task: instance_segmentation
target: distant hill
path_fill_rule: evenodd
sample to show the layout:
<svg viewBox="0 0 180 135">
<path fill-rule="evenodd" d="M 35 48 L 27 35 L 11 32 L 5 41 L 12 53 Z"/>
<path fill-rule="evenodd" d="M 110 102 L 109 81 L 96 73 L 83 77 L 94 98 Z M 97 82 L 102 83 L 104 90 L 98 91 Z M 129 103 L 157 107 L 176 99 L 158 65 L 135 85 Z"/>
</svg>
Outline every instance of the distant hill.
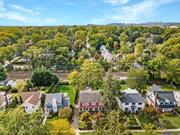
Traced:
<svg viewBox="0 0 180 135">
<path fill-rule="evenodd" d="M 108 25 L 123 26 L 160 26 L 164 27 L 177 26 L 179 27 L 180 26 L 180 22 L 149 22 L 145 23 L 109 23 Z"/>
</svg>

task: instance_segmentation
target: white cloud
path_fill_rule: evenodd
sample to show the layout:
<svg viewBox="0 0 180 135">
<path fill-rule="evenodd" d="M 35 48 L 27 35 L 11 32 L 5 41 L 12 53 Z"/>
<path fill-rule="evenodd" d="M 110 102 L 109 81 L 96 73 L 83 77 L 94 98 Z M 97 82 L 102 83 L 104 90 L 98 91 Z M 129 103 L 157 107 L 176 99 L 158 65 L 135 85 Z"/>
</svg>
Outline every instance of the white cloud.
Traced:
<svg viewBox="0 0 180 135">
<path fill-rule="evenodd" d="M 33 15 L 38 15 L 41 13 L 39 11 L 30 9 L 20 6 L 22 5 L 13 4 L 8 5 L 13 9 L 19 11 Z"/>
<path fill-rule="evenodd" d="M 104 14 L 102 18 L 99 18 L 99 20 L 104 20 L 104 22 L 108 23 L 115 22 L 119 23 L 120 22 L 127 23 L 136 22 L 140 22 L 138 21 L 143 19 L 141 18 L 148 16 L 150 17 L 154 13 L 155 9 L 156 9 L 161 6 L 165 4 L 171 3 L 179 0 L 143 0 L 142 2 L 136 3 L 132 5 L 126 5 L 122 6 L 122 5 L 117 6 L 112 10 L 105 14 Z M 113 0 L 115 1 L 117 0 Z"/>
<path fill-rule="evenodd" d="M 113 5 L 123 5 L 129 2 L 129 0 L 102 0 L 106 3 L 109 3 Z"/>
<path fill-rule="evenodd" d="M 21 5 L 13 4 L 8 5 L 8 8 L 4 6 L 3 0 L 0 0 L 0 9 L 6 9 L 6 8 L 9 10 L 0 10 L 1 11 L 0 14 L 0 18 L 1 20 L 5 19 L 17 21 L 23 23 L 27 25 L 55 25 L 53 24 L 57 23 L 57 19 L 55 18 L 43 18 L 39 16 L 40 12 L 43 8 L 41 7 L 35 7 L 33 11 L 33 9 L 29 9 L 22 6 Z"/>
<path fill-rule="evenodd" d="M 3 16 L 0 17 L 5 18 L 12 20 L 15 20 L 21 22 L 29 22 L 29 19 L 27 17 L 20 14 L 16 12 L 7 12 L 1 15 Z"/>
</svg>

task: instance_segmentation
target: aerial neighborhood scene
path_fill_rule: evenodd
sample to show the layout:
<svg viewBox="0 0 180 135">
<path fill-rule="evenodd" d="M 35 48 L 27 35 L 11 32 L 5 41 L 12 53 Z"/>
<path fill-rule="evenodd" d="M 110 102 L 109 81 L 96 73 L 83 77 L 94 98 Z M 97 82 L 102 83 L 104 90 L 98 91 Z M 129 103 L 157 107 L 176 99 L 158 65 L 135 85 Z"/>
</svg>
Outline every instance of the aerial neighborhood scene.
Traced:
<svg viewBox="0 0 180 135">
<path fill-rule="evenodd" d="M 0 135 L 180 135 L 180 0 L 0 0 Z"/>
</svg>

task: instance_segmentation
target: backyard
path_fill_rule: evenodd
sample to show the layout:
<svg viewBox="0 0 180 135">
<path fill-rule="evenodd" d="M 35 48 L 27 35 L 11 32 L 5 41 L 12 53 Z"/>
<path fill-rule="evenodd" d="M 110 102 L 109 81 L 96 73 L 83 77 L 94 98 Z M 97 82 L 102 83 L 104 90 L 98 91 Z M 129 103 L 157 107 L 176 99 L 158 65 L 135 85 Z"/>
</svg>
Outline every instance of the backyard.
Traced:
<svg viewBox="0 0 180 135">
<path fill-rule="evenodd" d="M 70 99 L 70 104 L 73 105 L 74 105 L 75 101 L 76 92 L 71 85 L 60 85 L 59 90 L 58 92 L 65 93 L 67 93 Z"/>
</svg>

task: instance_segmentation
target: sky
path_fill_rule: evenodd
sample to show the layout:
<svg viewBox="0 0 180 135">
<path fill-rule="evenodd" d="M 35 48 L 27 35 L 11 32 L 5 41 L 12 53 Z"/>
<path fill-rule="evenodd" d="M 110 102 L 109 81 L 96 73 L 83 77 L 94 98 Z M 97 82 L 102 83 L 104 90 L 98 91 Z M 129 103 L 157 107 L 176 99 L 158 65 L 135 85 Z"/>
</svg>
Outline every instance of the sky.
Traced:
<svg viewBox="0 0 180 135">
<path fill-rule="evenodd" d="M 0 0 L 0 25 L 9 26 L 39 26 L 74 25 L 98 24 L 121 23 L 131 23 L 154 22 L 180 22 L 180 0 Z"/>
</svg>

